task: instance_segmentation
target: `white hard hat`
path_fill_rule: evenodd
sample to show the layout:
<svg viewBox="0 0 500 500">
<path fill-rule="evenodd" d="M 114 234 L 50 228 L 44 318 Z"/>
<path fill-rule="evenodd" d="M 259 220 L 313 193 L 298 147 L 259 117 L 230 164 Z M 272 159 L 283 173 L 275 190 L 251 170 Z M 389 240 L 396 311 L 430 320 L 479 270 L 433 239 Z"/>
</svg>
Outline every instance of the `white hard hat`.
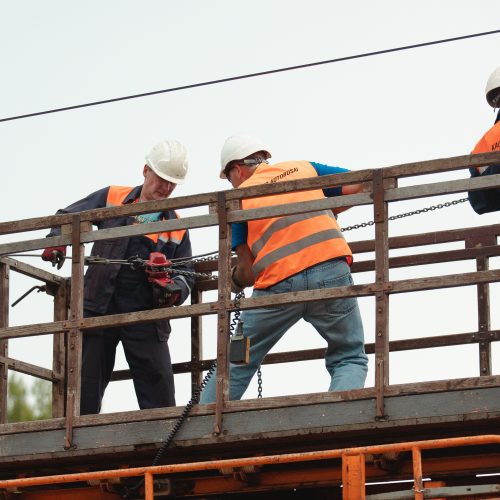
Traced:
<svg viewBox="0 0 500 500">
<path fill-rule="evenodd" d="M 486 98 L 491 107 L 497 108 L 500 107 L 500 67 L 497 67 L 490 76 L 487 83 L 485 91 L 486 91 Z"/>
<path fill-rule="evenodd" d="M 188 168 L 187 152 L 185 147 L 179 142 L 175 140 L 163 140 L 154 146 L 146 157 L 146 164 L 161 178 L 176 184 L 181 184 L 184 182 Z"/>
<path fill-rule="evenodd" d="M 234 135 L 226 139 L 221 151 L 221 163 L 220 178 L 224 179 L 227 177 L 224 173 L 225 168 L 231 161 L 243 159 L 257 152 L 263 151 L 266 155 L 266 159 L 271 157 L 268 146 L 258 138 L 248 135 Z"/>
</svg>

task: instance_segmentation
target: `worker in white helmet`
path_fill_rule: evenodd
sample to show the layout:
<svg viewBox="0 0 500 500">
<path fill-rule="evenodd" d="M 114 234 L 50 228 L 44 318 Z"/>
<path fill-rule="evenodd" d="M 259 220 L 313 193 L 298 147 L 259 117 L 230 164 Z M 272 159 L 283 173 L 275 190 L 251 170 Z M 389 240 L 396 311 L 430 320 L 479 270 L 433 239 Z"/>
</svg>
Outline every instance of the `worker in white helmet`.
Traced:
<svg viewBox="0 0 500 500">
<path fill-rule="evenodd" d="M 120 327 L 97 329 L 84 332 L 83 340 L 80 414 L 99 413 L 105 389 L 110 380 L 114 366 L 116 346 L 121 340 L 130 369 L 140 409 L 175 406 L 174 380 L 167 341 L 171 330 L 169 321 L 165 319 L 150 323 Z M 153 284 L 144 270 L 132 270 L 131 266 L 116 264 L 100 265 L 90 264 L 85 276 L 84 293 L 84 317 L 123 313 L 151 309 L 156 307 L 178 305 L 185 301 L 191 290 L 194 281 L 191 276 L 176 274 L 172 276 L 168 287 L 159 285 L 158 280 Z M 147 156 L 142 171 L 144 180 L 142 185 L 134 187 L 108 186 L 57 212 L 62 214 L 169 198 L 177 185 L 184 182 L 188 168 L 187 154 L 183 144 L 174 140 L 164 140 L 154 146 Z M 109 259 L 127 259 L 135 256 L 148 261 L 152 252 L 161 252 L 167 259 L 192 257 L 191 246 L 187 230 L 173 231 L 94 242 L 91 255 Z M 118 218 L 95 222 L 99 229 L 111 228 L 178 218 L 173 210 Z M 45 248 L 41 258 L 60 268 L 64 261 L 67 247 Z M 192 272 L 192 264 L 186 263 L 175 268 Z M 53 228 L 48 236 L 60 235 L 60 228 Z"/>
<path fill-rule="evenodd" d="M 468 197 L 471 205 L 478 214 L 500 211 L 500 188 L 495 188 L 468 192 Z M 472 152 L 474 154 L 498 151 L 500 153 L 500 110 L 499 110 L 493 127 L 488 130 L 477 144 Z M 486 87 L 486 99 L 489 105 L 495 109 L 500 107 L 500 66 L 493 71 L 488 80 Z M 469 169 L 472 177 L 500 174 L 500 164 Z"/>
<path fill-rule="evenodd" d="M 346 286 L 353 284 L 350 269 L 352 253 L 340 230 L 335 217 L 329 209 L 320 211 L 268 218 L 232 225 L 232 248 L 237 252 L 237 265 L 231 270 L 232 290 L 237 292 L 248 286 L 253 286 L 253 297 L 267 297 L 279 293 Z M 229 399 L 240 399 L 265 356 L 290 327 L 302 319 L 312 324 L 327 343 L 325 362 L 331 378 L 329 391 L 339 391 L 363 388 L 367 371 L 367 358 L 364 348 L 364 332 L 357 301 L 353 296 L 339 299 L 246 310 L 242 313 L 243 335 L 250 339 L 249 364 L 230 364 Z M 343 173 L 348 170 L 307 161 L 291 161 L 269 164 L 270 150 L 261 140 L 247 135 L 237 135 L 227 139 L 222 149 L 220 177 L 228 180 L 236 188 Z M 322 199 L 326 196 L 360 193 L 364 186 L 357 184 L 246 199 L 242 201 L 242 209 L 249 209 Z M 216 378 L 213 374 L 201 396 L 202 404 L 215 401 Z"/>
</svg>

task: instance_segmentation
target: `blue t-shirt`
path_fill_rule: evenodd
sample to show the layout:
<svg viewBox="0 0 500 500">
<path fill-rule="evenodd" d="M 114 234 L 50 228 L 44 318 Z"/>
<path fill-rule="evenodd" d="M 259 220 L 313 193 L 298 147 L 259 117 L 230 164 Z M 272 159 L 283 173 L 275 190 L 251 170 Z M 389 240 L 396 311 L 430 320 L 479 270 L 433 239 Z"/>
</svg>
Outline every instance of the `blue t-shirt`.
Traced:
<svg viewBox="0 0 500 500">
<path fill-rule="evenodd" d="M 236 247 L 247 242 L 248 232 L 248 227 L 247 222 L 232 223 L 232 248 L 234 251 Z M 348 169 L 336 166 L 331 166 L 314 162 L 310 162 L 319 176 L 350 172 Z M 326 197 L 330 197 L 342 195 L 342 187 L 340 186 L 324 189 L 323 192 Z"/>
</svg>

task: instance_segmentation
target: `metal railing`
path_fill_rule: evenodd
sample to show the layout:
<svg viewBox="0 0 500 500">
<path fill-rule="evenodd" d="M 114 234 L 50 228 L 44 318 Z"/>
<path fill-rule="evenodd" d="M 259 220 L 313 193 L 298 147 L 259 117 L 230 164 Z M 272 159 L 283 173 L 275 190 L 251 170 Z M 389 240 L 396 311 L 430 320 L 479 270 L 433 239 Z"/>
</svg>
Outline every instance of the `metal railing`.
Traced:
<svg viewBox="0 0 500 500">
<path fill-rule="evenodd" d="M 324 450 L 311 452 L 292 453 L 241 458 L 131 468 L 24 478 L 0 480 L 0 488 L 22 494 L 23 489 L 39 486 L 67 484 L 84 482 L 88 484 L 103 483 L 109 480 L 143 476 L 144 480 L 143 492 L 136 492 L 146 500 L 153 500 L 155 493 L 154 476 L 162 476 L 201 471 L 241 471 L 264 466 L 341 459 L 341 483 L 343 487 L 342 496 L 344 500 L 366 499 L 366 485 L 365 464 L 367 455 L 379 455 L 411 452 L 412 472 L 409 476 L 413 478 L 413 489 L 409 496 L 403 497 L 418 500 L 426 498 L 438 498 L 430 495 L 433 488 L 425 488 L 422 460 L 422 451 L 482 445 L 500 445 L 500 435 L 482 435 L 453 438 L 428 440 L 349 448 Z M 449 493 L 446 488 L 440 488 L 439 495 Z M 74 498 L 69 490 L 68 496 L 59 498 Z M 391 498 L 387 493 L 378 498 Z M 473 488 L 469 487 L 469 492 L 473 493 Z M 490 493 L 498 492 L 497 488 Z"/>
<path fill-rule="evenodd" d="M 248 188 L 189 196 L 85 212 L 0 223 L 0 236 L 59 226 L 63 233 L 59 236 L 0 244 L 0 313 L 0 424 L 6 423 L 7 370 L 11 369 L 51 381 L 53 385 L 53 416 L 66 418 L 66 449 L 72 449 L 73 418 L 79 416 L 79 406 L 82 332 L 89 329 L 149 322 L 161 319 L 192 318 L 191 361 L 174 366 L 177 373 L 191 372 L 193 385 L 197 384 L 211 361 L 203 359 L 201 349 L 202 328 L 200 318 L 206 315 L 217 315 L 217 361 L 219 378 L 214 427 L 216 434 L 222 430 L 222 416 L 228 405 L 228 369 L 227 348 L 230 315 L 236 308 L 230 289 L 231 223 L 336 208 L 342 206 L 373 205 L 375 239 L 351 244 L 353 252 L 374 252 L 375 259 L 353 264 L 352 272 L 375 271 L 375 280 L 368 284 L 277 295 L 270 299 L 249 298 L 240 300 L 241 310 L 273 305 L 348 297 L 374 296 L 375 300 L 375 343 L 367 345 L 367 352 L 375 354 L 375 384 L 376 418 L 385 416 L 384 398 L 392 392 L 389 382 L 389 351 L 475 343 L 479 347 L 480 377 L 491 376 L 491 343 L 500 339 L 500 330 L 491 330 L 488 284 L 500 280 L 500 270 L 488 270 L 488 258 L 500 255 L 497 239 L 500 234 L 500 224 L 496 225 L 390 238 L 388 228 L 388 203 L 500 186 L 500 175 L 400 187 L 396 185 L 399 178 L 437 173 L 500 162 L 500 152 L 451 158 L 252 187 Z M 203 292 L 214 288 L 214 281 L 200 279 L 193 293 L 192 305 L 89 318 L 83 318 L 84 244 L 101 240 L 182 229 L 195 229 L 203 227 L 218 227 L 218 266 L 211 262 L 200 264 L 202 270 L 218 269 L 217 300 L 203 303 Z M 390 296 L 393 294 L 476 284 L 478 291 L 478 331 L 433 337 L 395 341 L 390 340 L 388 311 Z M 9 326 L 9 274 L 12 270 L 45 282 L 48 293 L 54 296 L 54 322 Z M 308 202 L 246 210 L 240 208 L 243 198 L 361 182 L 369 186 L 368 191 L 358 194 Z M 71 279 L 65 279 L 4 255 L 61 245 L 72 245 Z M 8 357 L 8 339 L 54 334 L 53 369 L 49 370 Z M 92 223 L 120 216 L 199 206 L 207 207 L 208 214 L 167 221 L 92 231 Z M 390 268 L 467 259 L 476 261 L 476 271 L 454 275 L 393 281 L 388 278 Z M 462 241 L 466 248 L 389 258 L 389 249 Z M 323 349 L 269 354 L 264 363 L 281 363 L 323 357 Z M 499 377 L 490 377 L 489 384 L 500 386 Z M 121 373 L 116 379 L 128 375 Z"/>
</svg>

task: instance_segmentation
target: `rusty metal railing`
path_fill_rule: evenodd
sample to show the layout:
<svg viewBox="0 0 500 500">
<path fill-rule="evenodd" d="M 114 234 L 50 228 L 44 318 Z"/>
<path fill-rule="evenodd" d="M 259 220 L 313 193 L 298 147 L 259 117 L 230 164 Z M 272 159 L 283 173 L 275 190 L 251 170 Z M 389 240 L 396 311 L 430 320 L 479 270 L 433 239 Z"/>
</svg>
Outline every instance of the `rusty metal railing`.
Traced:
<svg viewBox="0 0 500 500">
<path fill-rule="evenodd" d="M 412 452 L 414 500 L 424 500 L 424 492 L 422 451 L 466 446 L 500 444 L 500 435 L 481 435 L 464 437 L 418 441 L 340 449 L 334 449 L 311 452 L 293 453 L 252 457 L 165 465 L 150 467 L 141 467 L 36 477 L 0 480 L 0 489 L 10 490 L 14 491 L 34 486 L 55 485 L 82 482 L 104 481 L 117 478 L 144 477 L 144 500 L 154 500 L 154 475 L 169 475 L 201 471 L 213 471 L 270 465 L 297 463 L 335 459 L 342 459 L 343 500 L 364 499 L 366 494 L 365 479 L 365 455 L 381 455 L 389 453 Z"/>
<path fill-rule="evenodd" d="M 216 314 L 218 335 L 217 363 L 222 377 L 217 396 L 214 427 L 218 433 L 222 428 L 222 417 L 228 402 L 228 366 L 226 345 L 229 337 L 229 319 L 236 306 L 231 297 L 229 281 L 231 233 L 231 224 L 254 219 L 347 206 L 373 205 L 375 240 L 367 242 L 358 242 L 352 245 L 354 251 L 375 251 L 375 260 L 355 264 L 352 271 L 375 270 L 375 280 L 370 284 L 278 295 L 271 300 L 273 305 L 348 297 L 375 296 L 375 343 L 366 348 L 375 355 L 376 418 L 383 418 L 385 414 L 384 399 L 389 390 L 389 353 L 391 348 L 404 349 L 473 342 L 479 344 L 480 375 L 491 375 L 491 342 L 499 340 L 499 331 L 491 331 L 488 284 L 500 280 L 500 270 L 488 270 L 488 258 L 499 254 L 497 241 L 500 225 L 467 230 L 467 236 L 456 230 L 436 233 L 435 238 L 442 240 L 465 241 L 466 249 L 426 254 L 427 261 L 421 255 L 389 258 L 390 245 L 410 246 L 424 240 L 429 235 L 414 235 L 401 239 L 388 237 L 387 205 L 391 202 L 500 186 L 500 176 L 439 182 L 399 188 L 397 184 L 399 178 L 437 173 L 500 162 L 500 152 L 424 162 L 248 188 L 189 196 L 79 213 L 0 223 L 0 236 L 58 226 L 63 228 L 60 236 L 0 244 L 0 255 L 29 251 L 50 246 L 73 245 L 71 288 L 67 280 L 7 257 L 0 257 L 0 375 L 0 424 L 6 422 L 7 369 L 16 370 L 49 380 L 54 384 L 54 416 L 64 416 L 66 420 L 65 448 L 72 449 L 73 418 L 79 415 L 79 406 L 82 332 L 88 329 L 188 317 L 193 318 L 192 361 L 179 368 L 191 371 L 194 384 L 207 364 L 201 354 L 201 327 L 199 317 Z M 202 297 L 203 285 L 195 292 L 193 304 L 181 307 L 83 319 L 82 308 L 83 274 L 83 244 L 95 241 L 179 229 L 192 229 L 218 226 L 219 256 L 218 300 L 204 303 Z M 476 284 L 478 288 L 478 330 L 459 338 L 405 341 L 391 342 L 389 337 L 388 314 L 390 294 Z M 9 271 L 21 272 L 50 284 L 55 299 L 54 322 L 9 327 Z M 268 207 L 244 211 L 239 208 L 243 198 L 361 182 L 371 186 L 365 193 L 304 203 Z M 8 358 L 7 344 L 9 339 L 54 333 L 54 357 L 52 371 Z M 396 281 L 389 280 L 390 266 L 417 265 L 428 262 L 438 262 L 442 259 L 475 259 L 477 271 L 455 275 Z M 205 205 L 209 214 L 170 221 L 93 231 L 92 222 L 120 216 Z M 310 359 L 311 352 L 270 356 L 266 362 L 287 362 L 291 360 Z M 270 299 L 249 298 L 240 301 L 241 310 L 270 305 Z"/>
</svg>

